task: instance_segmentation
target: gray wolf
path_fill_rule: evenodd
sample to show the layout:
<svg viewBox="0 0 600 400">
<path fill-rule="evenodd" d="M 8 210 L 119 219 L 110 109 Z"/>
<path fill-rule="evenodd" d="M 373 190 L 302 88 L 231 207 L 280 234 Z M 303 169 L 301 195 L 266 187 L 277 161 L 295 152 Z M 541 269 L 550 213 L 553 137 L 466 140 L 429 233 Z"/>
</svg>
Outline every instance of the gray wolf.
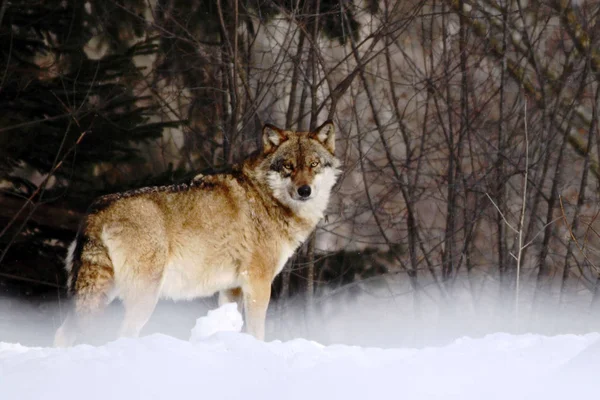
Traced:
<svg viewBox="0 0 600 400">
<path fill-rule="evenodd" d="M 199 175 L 189 184 L 145 188 L 102 197 L 94 202 L 68 252 L 66 263 L 69 291 L 73 298 L 72 308 L 55 336 L 55 346 L 70 346 L 90 320 L 117 296 L 123 301 L 125 312 L 120 334 L 136 338 L 151 315 L 160 297 L 178 300 L 209 296 L 219 292 L 219 303 L 236 302 L 244 311 L 246 331 L 264 341 L 265 322 L 272 282 L 296 249 L 304 242 L 323 216 L 339 172 L 340 161 L 335 157 L 335 135 L 333 123 L 328 121 L 311 132 L 296 132 L 265 125 L 262 132 L 263 148 L 225 174 Z"/>
</svg>

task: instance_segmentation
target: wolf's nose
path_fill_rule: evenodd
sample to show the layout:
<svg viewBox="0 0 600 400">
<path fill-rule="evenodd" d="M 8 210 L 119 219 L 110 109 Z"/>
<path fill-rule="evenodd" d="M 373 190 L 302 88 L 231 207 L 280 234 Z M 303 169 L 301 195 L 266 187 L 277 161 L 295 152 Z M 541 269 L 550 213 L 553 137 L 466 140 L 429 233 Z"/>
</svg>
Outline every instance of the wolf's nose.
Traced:
<svg viewBox="0 0 600 400">
<path fill-rule="evenodd" d="M 311 187 L 308 185 L 303 185 L 297 189 L 298 194 L 303 198 L 306 198 L 310 196 L 311 192 Z"/>
</svg>

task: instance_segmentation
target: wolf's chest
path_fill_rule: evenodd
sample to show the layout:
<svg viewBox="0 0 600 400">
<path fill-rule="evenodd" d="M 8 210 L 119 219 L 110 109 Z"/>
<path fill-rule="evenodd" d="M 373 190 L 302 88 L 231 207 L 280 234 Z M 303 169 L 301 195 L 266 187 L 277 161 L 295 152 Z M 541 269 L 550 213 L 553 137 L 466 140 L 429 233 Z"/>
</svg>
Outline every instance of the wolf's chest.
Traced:
<svg viewBox="0 0 600 400">
<path fill-rule="evenodd" d="M 237 249 L 231 248 L 224 250 L 209 249 L 198 246 L 193 249 L 180 252 L 171 257 L 165 269 L 161 289 L 161 297 L 176 300 L 189 300 L 199 297 L 208 297 L 219 291 L 242 286 L 243 277 L 239 276 L 250 268 L 257 267 L 250 264 L 250 254 L 245 254 Z M 297 246 L 284 242 L 273 248 L 277 253 L 277 257 L 273 257 L 271 265 L 259 266 L 273 272 L 272 278 L 280 273 L 288 259 L 292 256 Z"/>
<path fill-rule="evenodd" d="M 229 255 L 225 254 L 219 257 L 208 257 L 203 250 L 196 250 L 181 253 L 171 258 L 166 266 L 161 287 L 161 297 L 176 300 L 189 300 L 199 297 L 208 297 L 221 290 L 232 288 L 238 286 L 237 267 L 236 262 Z"/>
<path fill-rule="evenodd" d="M 279 257 L 277 263 L 274 276 L 276 276 L 281 272 L 289 258 L 293 255 L 297 247 L 287 243 L 284 243 L 281 248 Z"/>
</svg>

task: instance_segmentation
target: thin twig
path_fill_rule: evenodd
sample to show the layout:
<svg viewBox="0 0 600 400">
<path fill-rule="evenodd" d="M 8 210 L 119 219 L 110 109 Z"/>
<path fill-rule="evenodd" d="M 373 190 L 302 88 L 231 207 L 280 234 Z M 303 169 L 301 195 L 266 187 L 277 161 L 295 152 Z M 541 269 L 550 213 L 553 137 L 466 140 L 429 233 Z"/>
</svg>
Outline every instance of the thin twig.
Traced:
<svg viewBox="0 0 600 400">
<path fill-rule="evenodd" d="M 518 234 L 518 230 L 513 227 L 507 220 L 502 212 L 498 206 L 490 196 L 487 192 L 485 194 L 494 206 L 508 227 L 516 233 Z"/>
<path fill-rule="evenodd" d="M 584 250 L 580 245 L 572 230 L 570 225 L 567 220 L 566 215 L 563 204 L 562 198 L 563 197 L 559 195 L 559 200 L 562 218 L 567 228 L 571 238 L 583 256 L 585 260 L 589 262 L 592 267 L 598 272 L 600 271 L 596 265 L 589 259 L 584 251 Z"/>
<path fill-rule="evenodd" d="M 517 270 L 516 279 L 515 307 L 517 324 L 519 319 L 519 306 L 520 284 L 520 278 L 523 250 L 523 232 L 526 209 L 528 177 L 529 161 L 529 143 L 528 132 L 527 109 L 527 99 L 525 96 L 524 101 L 524 124 L 525 146 L 525 167 L 523 183 L 522 199 L 521 214 L 519 222 L 518 245 Z"/>
<path fill-rule="evenodd" d="M 6 273 L 0 272 L 0 277 L 3 277 L 8 279 L 15 280 L 32 283 L 45 286 L 49 286 L 60 289 L 65 288 L 65 286 L 54 283 L 39 280 L 15 275 Z"/>
</svg>

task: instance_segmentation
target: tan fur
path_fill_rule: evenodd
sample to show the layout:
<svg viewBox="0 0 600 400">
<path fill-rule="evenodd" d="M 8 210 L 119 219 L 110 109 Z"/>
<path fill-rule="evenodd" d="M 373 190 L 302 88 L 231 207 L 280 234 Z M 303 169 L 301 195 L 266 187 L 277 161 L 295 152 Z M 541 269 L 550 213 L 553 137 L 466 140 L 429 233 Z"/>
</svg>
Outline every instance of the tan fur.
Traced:
<svg viewBox="0 0 600 400">
<path fill-rule="evenodd" d="M 247 331 L 260 339 L 264 339 L 264 326 L 272 281 L 298 246 L 305 240 L 323 216 L 331 188 L 335 182 L 339 162 L 334 156 L 334 132 L 332 123 L 328 122 L 310 133 L 284 131 L 268 124 L 263 130 L 264 150 L 252 156 L 228 174 L 197 175 L 190 185 L 150 188 L 100 198 L 94 205 L 76 242 L 69 249 L 67 269 L 75 304 L 73 312 L 57 332 L 55 343 L 62 346 L 72 344 L 84 319 L 100 310 L 116 296 L 123 300 L 126 312 L 121 335 L 137 336 L 153 311 L 159 298 L 188 299 L 220 293 L 219 303 L 234 301 L 244 307 Z M 310 187 L 310 196 L 306 197 L 306 186 Z"/>
</svg>

